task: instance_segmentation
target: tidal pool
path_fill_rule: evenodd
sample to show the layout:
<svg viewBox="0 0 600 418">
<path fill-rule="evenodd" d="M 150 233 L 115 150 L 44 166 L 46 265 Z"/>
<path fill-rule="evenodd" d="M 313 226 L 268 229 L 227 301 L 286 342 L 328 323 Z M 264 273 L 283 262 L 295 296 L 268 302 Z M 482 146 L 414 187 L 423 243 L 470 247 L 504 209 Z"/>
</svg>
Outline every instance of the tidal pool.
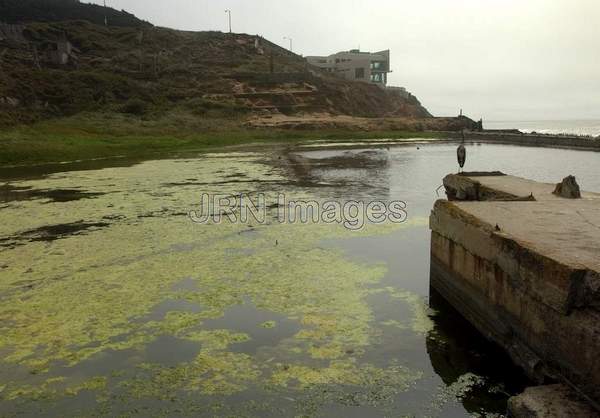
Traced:
<svg viewBox="0 0 600 418">
<path fill-rule="evenodd" d="M 257 149 L 145 161 L 67 165 L 1 173 L 4 177 L 0 190 L 0 416 L 318 416 L 358 417 L 375 416 L 500 416 L 505 411 L 507 398 L 528 382 L 498 349 L 481 337 L 429 289 L 429 237 L 427 218 L 444 175 L 456 170 L 454 145 L 427 143 L 397 144 L 379 141 L 346 148 L 341 144 L 307 144 L 295 147 Z M 574 173 L 585 190 L 600 191 L 600 153 L 487 145 L 469 145 L 468 170 L 498 170 L 553 183 Z M 367 224 L 358 232 L 332 222 L 279 223 L 276 202 L 280 193 L 293 200 L 340 201 L 404 200 L 408 217 L 404 223 Z M 188 214 L 201 208 L 201 195 L 266 196 L 266 222 L 194 223 Z"/>
</svg>

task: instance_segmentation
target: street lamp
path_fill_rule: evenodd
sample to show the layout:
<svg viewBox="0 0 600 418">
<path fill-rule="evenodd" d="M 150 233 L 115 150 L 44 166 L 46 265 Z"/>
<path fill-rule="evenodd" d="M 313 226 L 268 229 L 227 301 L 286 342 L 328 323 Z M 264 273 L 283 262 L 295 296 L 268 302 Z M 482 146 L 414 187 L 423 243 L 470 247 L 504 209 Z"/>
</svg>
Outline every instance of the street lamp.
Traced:
<svg viewBox="0 0 600 418">
<path fill-rule="evenodd" d="M 289 49 L 292 53 L 293 51 L 293 39 L 291 37 L 287 37 L 287 36 L 282 39 L 287 40 L 289 40 L 290 45 Z"/>
<path fill-rule="evenodd" d="M 229 33 L 232 33 L 231 15 L 231 10 L 227 9 L 226 8 L 225 13 L 228 14 L 229 29 Z"/>
</svg>

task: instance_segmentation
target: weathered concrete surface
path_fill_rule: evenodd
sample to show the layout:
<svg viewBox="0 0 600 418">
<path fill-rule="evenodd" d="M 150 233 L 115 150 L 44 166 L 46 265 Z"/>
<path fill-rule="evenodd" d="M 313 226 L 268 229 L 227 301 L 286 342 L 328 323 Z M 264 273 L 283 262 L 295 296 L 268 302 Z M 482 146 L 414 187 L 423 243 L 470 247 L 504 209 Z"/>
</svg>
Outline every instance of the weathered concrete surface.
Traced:
<svg viewBox="0 0 600 418">
<path fill-rule="evenodd" d="M 527 179 L 506 175 L 498 172 L 486 173 L 470 173 L 466 172 L 459 174 L 450 174 L 444 178 L 444 184 L 449 200 L 471 200 L 478 201 L 501 200 L 532 200 L 543 201 L 561 199 L 563 198 L 554 194 L 557 184 L 542 183 Z M 582 193 L 582 197 L 588 199 L 600 199 L 600 195 L 593 193 Z"/>
<path fill-rule="evenodd" d="M 437 290 L 485 335 L 505 348 L 516 363 L 522 366 L 531 377 L 541 383 L 550 378 L 572 384 L 596 402 L 600 401 L 600 307 L 600 194 L 583 193 L 583 199 L 573 200 L 552 195 L 555 185 L 538 183 L 509 176 L 463 176 L 467 179 L 452 179 L 448 184 L 458 184 L 465 196 L 482 196 L 481 187 L 485 187 L 493 197 L 507 196 L 508 201 L 437 201 L 429 221 L 432 232 L 431 254 L 432 258 L 432 286 Z M 468 191 L 474 182 L 479 182 L 479 194 Z M 536 201 L 513 201 L 533 194 Z"/>
<path fill-rule="evenodd" d="M 559 385 L 552 385 L 527 388 L 523 394 L 510 398 L 508 406 L 508 416 L 514 418 L 546 418 L 557 417 L 580 418 L 590 418 L 599 417 L 600 415 L 582 399 L 566 386 L 558 384 Z"/>
<path fill-rule="evenodd" d="M 517 133 L 488 131 L 478 132 L 466 132 L 466 137 L 467 141 L 486 143 L 508 144 L 520 146 L 530 146 L 587 150 L 600 151 L 600 138 L 596 137 L 597 138 L 578 136 L 554 135 Z M 446 136 L 458 139 L 462 139 L 462 133 L 452 132 L 447 132 Z"/>
</svg>

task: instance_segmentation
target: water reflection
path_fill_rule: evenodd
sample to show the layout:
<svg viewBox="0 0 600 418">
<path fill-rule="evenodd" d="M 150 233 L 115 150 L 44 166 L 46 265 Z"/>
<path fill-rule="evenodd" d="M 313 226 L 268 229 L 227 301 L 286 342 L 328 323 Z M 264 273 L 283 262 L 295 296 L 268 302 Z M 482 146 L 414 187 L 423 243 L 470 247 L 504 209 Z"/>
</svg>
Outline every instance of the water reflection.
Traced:
<svg viewBox="0 0 600 418">
<path fill-rule="evenodd" d="M 506 401 L 509 396 L 521 392 L 528 382 L 523 372 L 515 366 L 501 349 L 486 339 L 465 320 L 435 292 L 429 290 L 429 230 L 425 228 L 413 228 L 397 234 L 338 242 L 332 244 L 346 249 L 353 258 L 369 261 L 382 259 L 390 269 L 382 283 L 429 296 L 429 304 L 435 313 L 431 317 L 436 326 L 427 334 L 426 343 L 428 358 L 434 373 L 442 379 L 445 387 L 431 404 L 436 416 L 458 416 L 462 413 L 454 409 L 452 403 L 458 398 L 466 411 L 473 414 L 503 414 L 506 409 Z M 348 172 L 317 164 L 309 166 L 321 180 L 363 184 L 365 179 L 372 180 L 374 195 L 407 201 L 409 217 L 427 216 L 436 198 L 435 190 L 445 175 L 456 170 L 454 146 L 436 145 L 417 148 L 411 145 L 395 147 L 385 151 L 388 155 L 385 165 L 371 172 L 356 168 Z M 498 170 L 546 182 L 557 182 L 568 174 L 575 174 L 585 190 L 600 191 L 600 154 L 587 152 L 513 147 L 497 145 L 470 146 L 470 166 L 474 170 Z M 408 360 L 410 364 L 419 364 L 422 369 L 427 370 L 417 350 L 411 348 L 419 345 L 414 334 L 398 332 L 392 328 L 385 330 L 387 341 L 414 341 L 407 344 L 383 344 L 365 353 L 365 357 L 372 361 L 397 356 Z M 411 313 L 397 307 L 383 296 L 378 295 L 371 300 L 377 319 L 385 323 L 387 318 L 409 318 Z M 323 151 L 310 151 L 303 154 L 309 160 L 333 160 L 343 155 L 347 158 L 351 155 L 367 156 L 361 148 L 350 151 L 329 150 Z M 343 189 L 342 197 L 349 198 L 360 196 L 362 190 L 358 188 Z M 428 401 L 426 396 L 420 398 L 417 390 L 410 395 L 419 399 L 422 408 Z M 562 168 L 560 174 L 555 170 L 558 165 Z M 358 158 L 355 167 L 360 167 Z"/>
<path fill-rule="evenodd" d="M 234 351 L 253 354 L 262 347 L 275 347 L 285 339 L 293 336 L 302 329 L 298 321 L 292 320 L 285 316 L 265 309 L 259 309 L 247 300 L 245 303 L 240 305 L 235 305 L 228 309 L 223 316 L 217 319 L 208 320 L 203 323 L 203 329 L 212 330 L 216 330 L 225 329 L 243 333 L 249 336 L 248 341 L 241 342 L 232 347 Z"/>
<path fill-rule="evenodd" d="M 13 220 L 5 237 L 24 245 L 0 249 L 8 261 L 0 267 L 0 296 L 10 302 L 0 306 L 0 327 L 17 342 L 29 348 L 16 326 L 35 327 L 39 323 L 66 330 L 62 341 L 37 328 L 26 337 L 41 339 L 45 345 L 19 359 L 25 364 L 33 358 L 50 359 L 49 373 L 40 366 L 33 375 L 26 366 L 13 367 L 8 361 L 0 363 L 1 380 L 27 388 L 51 390 L 85 382 L 86 387 L 70 397 L 40 400 L 31 389 L 27 401 L 0 398 L 0 405 L 13 414 L 46 409 L 48 415 L 71 415 L 79 409 L 94 408 L 101 415 L 161 413 L 171 416 L 401 416 L 406 415 L 452 417 L 504 413 L 507 396 L 520 390 L 526 381 L 504 356 L 429 290 L 429 232 L 426 222 L 443 175 L 456 170 L 454 145 L 409 145 L 344 149 L 279 149 L 257 153 L 151 162 L 106 170 L 55 174 L 23 185 L 13 178 L 12 190 L 78 190 L 93 198 L 45 202 L 35 199 L 7 201 L 0 214 Z M 403 200 L 408 204 L 409 222 L 402 228 L 367 235 L 334 232 L 320 225 L 288 226 L 191 225 L 184 216 L 202 192 L 223 193 L 260 191 L 338 200 Z M 600 153 L 487 146 L 471 147 L 468 170 L 499 170 L 553 183 L 571 172 L 587 190 L 600 190 Z M 58 355 L 95 353 L 73 364 L 51 360 Z M 21 220 L 23 208 L 43 217 Z M 96 376 L 108 380 L 104 389 L 94 387 Z M 36 261 L 32 272 L 24 254 Z M 65 187 L 73 183 L 86 183 L 81 188 Z M 59 379 L 44 387 L 47 378 Z M 560 162 L 561 174 L 551 164 Z M 13 354 L 6 348 L 3 357 Z"/>
<path fill-rule="evenodd" d="M 484 411 L 502 413 L 506 410 L 506 397 L 521 392 L 529 383 L 522 370 L 515 366 L 505 352 L 498 346 L 487 340 L 431 287 L 429 303 L 435 313 L 433 317 L 435 325 L 434 329 L 428 333 L 426 343 L 427 351 L 433 368 L 448 387 L 460 381 L 461 377 L 469 374 L 485 378 L 472 386 L 470 390 L 460 395 L 465 409 L 471 413 L 480 413 Z"/>
<path fill-rule="evenodd" d="M 359 149 L 357 150 L 327 150 L 296 152 L 288 152 L 283 163 L 290 172 L 292 178 L 296 178 L 301 186 L 321 189 L 317 192 L 328 199 L 375 199 L 384 200 L 389 197 L 389 183 L 388 179 L 389 167 L 389 152 L 384 149 Z"/>
</svg>

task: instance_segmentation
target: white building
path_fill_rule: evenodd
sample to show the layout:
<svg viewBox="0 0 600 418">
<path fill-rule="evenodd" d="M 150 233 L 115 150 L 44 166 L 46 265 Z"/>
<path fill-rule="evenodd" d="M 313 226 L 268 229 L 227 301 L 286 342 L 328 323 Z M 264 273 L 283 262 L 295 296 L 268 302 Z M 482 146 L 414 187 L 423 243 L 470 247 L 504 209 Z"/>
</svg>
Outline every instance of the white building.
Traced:
<svg viewBox="0 0 600 418">
<path fill-rule="evenodd" d="M 328 56 L 310 56 L 306 58 L 308 63 L 324 69 L 329 72 L 342 77 L 348 80 L 366 82 L 376 84 L 385 87 L 387 84 L 387 75 L 390 71 L 390 51 L 388 50 L 373 53 L 356 50 L 352 50 L 345 52 L 341 52 Z"/>
</svg>

